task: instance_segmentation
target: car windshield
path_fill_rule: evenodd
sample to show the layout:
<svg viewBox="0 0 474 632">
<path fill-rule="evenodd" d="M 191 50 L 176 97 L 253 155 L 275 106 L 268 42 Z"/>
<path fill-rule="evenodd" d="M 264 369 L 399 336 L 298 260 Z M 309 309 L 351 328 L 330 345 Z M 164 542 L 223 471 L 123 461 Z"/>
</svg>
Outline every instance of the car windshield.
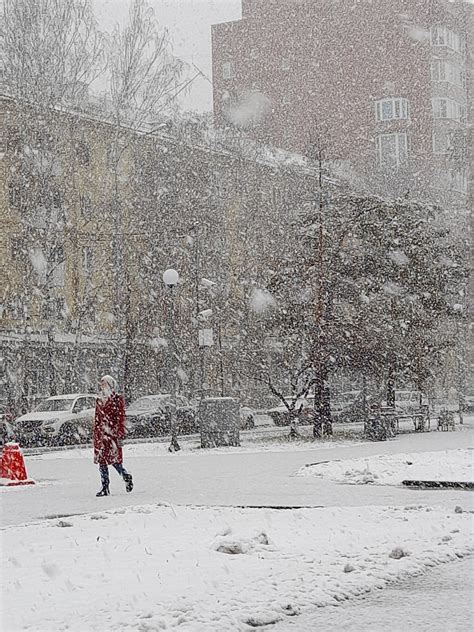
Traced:
<svg viewBox="0 0 474 632">
<path fill-rule="evenodd" d="M 35 410 L 36 412 L 59 411 L 70 411 L 74 399 L 49 399 L 42 402 Z"/>
<path fill-rule="evenodd" d="M 312 396 L 308 396 L 310 397 L 298 399 L 295 404 L 295 408 L 299 408 L 302 404 L 305 407 L 311 405 L 313 405 L 314 401 L 314 397 Z M 290 407 L 294 399 L 292 397 L 285 397 L 285 401 L 287 402 Z"/>
<path fill-rule="evenodd" d="M 340 397 L 336 399 L 338 399 L 345 402 L 352 402 L 356 400 L 359 394 L 359 391 L 355 391 L 353 392 L 347 392 L 341 393 Z"/>
<path fill-rule="evenodd" d="M 138 410 L 143 411 L 149 410 L 155 407 L 156 405 L 153 401 L 147 398 L 142 398 L 137 400 L 130 405 L 128 409 L 130 411 Z"/>
</svg>

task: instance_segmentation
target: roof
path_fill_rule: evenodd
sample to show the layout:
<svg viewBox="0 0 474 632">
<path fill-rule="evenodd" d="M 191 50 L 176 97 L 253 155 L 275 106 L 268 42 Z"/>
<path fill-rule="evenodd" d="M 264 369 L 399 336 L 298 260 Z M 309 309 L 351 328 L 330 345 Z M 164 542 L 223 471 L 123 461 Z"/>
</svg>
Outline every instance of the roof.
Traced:
<svg viewBox="0 0 474 632">
<path fill-rule="evenodd" d="M 97 397 L 97 394 L 85 393 L 76 393 L 72 394 L 67 394 L 56 396 L 49 397 L 46 399 L 50 400 L 53 400 L 74 399 L 78 397 Z"/>
</svg>

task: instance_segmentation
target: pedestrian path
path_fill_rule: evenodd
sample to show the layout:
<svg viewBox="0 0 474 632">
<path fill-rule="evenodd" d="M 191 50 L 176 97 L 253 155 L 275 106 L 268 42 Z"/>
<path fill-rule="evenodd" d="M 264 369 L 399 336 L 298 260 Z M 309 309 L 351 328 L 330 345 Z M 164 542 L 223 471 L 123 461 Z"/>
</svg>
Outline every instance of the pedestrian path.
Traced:
<svg viewBox="0 0 474 632">
<path fill-rule="evenodd" d="M 296 476 L 297 471 L 306 464 L 331 459 L 352 459 L 371 455 L 464 448 L 473 443 L 474 431 L 467 429 L 452 433 L 426 433 L 400 436 L 388 442 L 347 442 L 343 444 L 319 443 L 294 446 L 290 444 L 264 450 L 248 445 L 240 449 L 183 451 L 171 455 L 159 444 L 124 447 L 125 466 L 134 474 L 135 488 L 131 494 L 126 493 L 121 479 L 117 476 L 111 477 L 111 496 L 98 499 L 94 496 L 100 486 L 97 466 L 93 464 L 91 449 L 25 458 L 29 476 L 37 481 L 36 485 L 21 489 L 0 491 L 0 501 L 3 524 L 17 524 L 37 520 L 49 515 L 79 514 L 129 506 L 165 502 L 178 505 L 235 506 L 332 506 L 403 505 L 412 503 L 460 505 L 466 510 L 474 508 L 474 496 L 466 490 L 412 490 L 393 486 L 345 485 L 317 478 Z"/>
<path fill-rule="evenodd" d="M 423 575 L 385 589 L 378 593 L 340 606 L 323 608 L 311 616 L 302 615 L 271 627 L 273 632 L 307 632 L 311 630 L 336 630 L 340 632 L 380 632 L 384 630 L 392 632 L 469 632 L 474 629 L 474 557 L 460 561 L 444 564 Z"/>
</svg>

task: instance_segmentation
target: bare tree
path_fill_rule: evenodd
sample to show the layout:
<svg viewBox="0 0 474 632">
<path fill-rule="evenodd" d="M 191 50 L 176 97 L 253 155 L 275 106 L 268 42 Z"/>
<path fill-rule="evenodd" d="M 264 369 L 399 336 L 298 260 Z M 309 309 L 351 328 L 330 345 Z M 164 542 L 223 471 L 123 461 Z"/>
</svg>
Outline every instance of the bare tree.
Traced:
<svg viewBox="0 0 474 632">
<path fill-rule="evenodd" d="M 9 202 L 21 219 L 15 237 L 15 249 L 23 260 L 23 291 L 21 296 L 24 332 L 28 329 L 30 303 L 39 304 L 47 338 L 45 382 L 50 392 L 54 392 L 56 379 L 54 343 L 58 320 L 65 321 L 66 309 L 63 293 L 66 243 L 68 236 L 65 200 L 61 182 L 68 150 L 63 134 L 57 131 L 59 109 L 70 109 L 83 103 L 90 86 L 104 68 L 105 57 L 104 41 L 96 25 L 90 0 L 3 0 L 0 36 L 3 89 L 20 104 L 10 122 L 7 135 L 10 153 L 15 165 L 9 180 Z"/>
<path fill-rule="evenodd" d="M 183 86 L 180 82 L 184 67 L 182 62 L 172 54 L 169 36 L 166 30 L 160 30 L 153 11 L 144 0 L 132 0 L 127 23 L 123 28 L 117 25 L 109 39 L 107 53 L 110 94 L 111 121 L 114 125 L 112 138 L 108 150 L 108 159 L 113 178 L 113 197 L 111 208 L 113 219 L 113 236 L 115 292 L 115 314 L 117 330 L 125 335 L 124 359 L 118 362 L 124 369 L 129 366 L 127 355 L 132 342 L 130 338 L 136 328 L 126 322 L 132 312 L 127 306 L 128 297 L 130 293 L 125 250 L 124 217 L 124 208 L 127 204 L 126 163 L 132 159 L 133 146 L 138 134 L 151 133 L 157 119 L 172 103 Z M 128 205 L 134 205 L 132 200 Z"/>
<path fill-rule="evenodd" d="M 3 19 L 0 33 L 2 46 L 3 76 L 7 89 L 12 95 L 46 107 L 80 102 L 90 85 L 103 71 L 104 53 L 103 38 L 96 26 L 90 0 L 3 0 Z"/>
<path fill-rule="evenodd" d="M 124 125 L 133 129 L 141 129 L 145 123 L 151 123 L 152 119 L 164 111 L 174 100 L 184 68 L 183 63 L 171 53 L 170 40 L 167 30 L 160 31 L 152 9 L 148 7 L 144 0 L 132 0 L 127 24 L 123 29 L 117 24 L 109 41 L 108 52 L 108 63 L 110 78 L 110 94 L 115 121 L 119 125 Z"/>
</svg>

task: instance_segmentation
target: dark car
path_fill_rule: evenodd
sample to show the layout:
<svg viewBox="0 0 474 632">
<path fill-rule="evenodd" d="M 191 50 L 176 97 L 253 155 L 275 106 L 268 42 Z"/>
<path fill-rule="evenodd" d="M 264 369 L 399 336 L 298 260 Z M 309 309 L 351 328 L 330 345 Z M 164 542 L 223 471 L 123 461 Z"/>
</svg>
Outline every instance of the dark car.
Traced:
<svg viewBox="0 0 474 632">
<path fill-rule="evenodd" d="M 156 394 L 142 397 L 131 403 L 126 410 L 126 424 L 128 437 L 152 437 L 170 434 L 173 409 L 173 399 L 171 394 Z M 191 434 L 200 430 L 195 410 L 184 396 L 176 395 L 176 411 L 179 434 Z"/>
<path fill-rule="evenodd" d="M 3 419 L 0 419 L 0 446 L 2 446 L 6 443 L 12 440 L 12 432 L 11 427 L 9 423 Z"/>
<path fill-rule="evenodd" d="M 312 423 L 312 412 L 314 409 L 314 395 L 309 395 L 305 398 L 301 398 L 296 401 L 294 409 L 297 417 L 298 423 L 303 425 Z M 290 414 L 288 408 L 283 404 L 266 411 L 266 414 L 271 417 L 273 423 L 277 426 L 286 426 L 290 424 Z M 293 397 L 284 397 L 290 407 L 293 401 Z"/>
</svg>

